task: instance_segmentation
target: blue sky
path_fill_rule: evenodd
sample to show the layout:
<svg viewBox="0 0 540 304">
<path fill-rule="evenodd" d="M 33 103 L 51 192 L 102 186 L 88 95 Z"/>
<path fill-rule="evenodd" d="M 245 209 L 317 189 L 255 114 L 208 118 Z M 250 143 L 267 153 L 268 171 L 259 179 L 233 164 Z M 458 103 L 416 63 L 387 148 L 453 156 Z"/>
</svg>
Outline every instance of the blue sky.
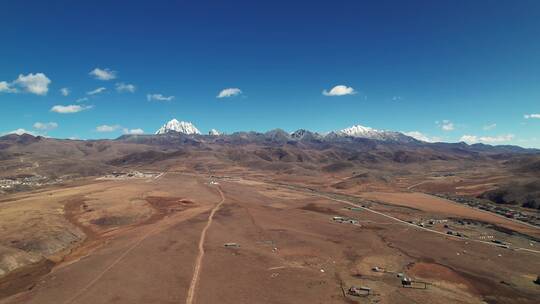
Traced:
<svg viewBox="0 0 540 304">
<path fill-rule="evenodd" d="M 290 131 L 300 128 L 323 132 L 359 124 L 379 129 L 402 131 L 431 140 L 480 142 L 540 147 L 540 1 L 293 1 L 154 1 L 145 3 L 134 1 L 93 1 L 79 4 L 74 1 L 4 1 L 0 16 L 2 35 L 0 54 L 0 134 L 22 129 L 37 134 L 63 138 L 115 138 L 125 132 L 153 132 L 171 118 L 193 122 L 203 133 L 212 128 L 227 132 L 242 130 L 264 131 L 278 127 Z M 228 97 L 216 98 L 224 89 L 240 89 L 224 91 Z M 67 96 L 62 95 L 61 88 L 70 90 Z M 92 95 L 88 93 L 100 88 L 106 89 Z"/>
</svg>

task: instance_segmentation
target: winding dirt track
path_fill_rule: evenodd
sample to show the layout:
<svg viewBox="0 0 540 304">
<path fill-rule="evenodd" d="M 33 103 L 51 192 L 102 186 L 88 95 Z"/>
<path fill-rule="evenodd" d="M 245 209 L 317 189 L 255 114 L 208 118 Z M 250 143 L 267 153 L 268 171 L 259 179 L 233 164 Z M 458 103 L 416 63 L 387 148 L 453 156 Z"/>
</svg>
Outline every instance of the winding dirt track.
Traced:
<svg viewBox="0 0 540 304">
<path fill-rule="evenodd" d="M 225 197 L 219 185 L 217 188 L 219 192 L 221 197 L 221 201 L 212 209 L 207 222 L 201 233 L 198 247 L 199 251 L 196 261 L 193 275 L 186 300 L 186 304 L 192 304 L 194 300 L 196 290 L 199 279 L 201 267 L 205 252 L 204 249 L 204 244 L 207 232 L 211 225 L 215 214 L 219 209 L 225 201 Z"/>
</svg>

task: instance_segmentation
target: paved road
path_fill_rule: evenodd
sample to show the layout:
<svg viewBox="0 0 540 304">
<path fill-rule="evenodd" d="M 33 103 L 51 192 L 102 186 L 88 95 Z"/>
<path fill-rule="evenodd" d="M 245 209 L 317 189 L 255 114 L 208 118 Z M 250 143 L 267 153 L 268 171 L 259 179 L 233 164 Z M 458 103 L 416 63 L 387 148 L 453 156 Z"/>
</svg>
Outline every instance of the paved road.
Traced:
<svg viewBox="0 0 540 304">
<path fill-rule="evenodd" d="M 328 196 L 320 194 L 314 193 L 310 193 L 313 195 L 326 198 L 334 201 L 342 203 L 359 208 L 372 213 L 391 219 L 400 223 L 406 225 L 413 227 L 417 229 L 422 230 L 452 238 L 469 241 L 473 242 L 486 244 L 492 246 L 500 246 L 500 245 L 492 242 L 470 239 L 464 239 L 461 237 L 447 234 L 443 232 L 438 231 L 407 222 L 397 218 L 384 213 L 367 208 L 361 206 L 347 201 L 338 199 Z M 525 251 L 533 253 L 540 254 L 540 251 L 526 248 L 516 247 L 510 247 L 514 250 Z"/>
<path fill-rule="evenodd" d="M 271 183 L 283 187 L 315 196 L 322 197 L 328 199 L 351 206 L 362 209 L 369 212 L 382 216 L 397 222 L 401 224 L 407 225 L 414 228 L 436 234 L 441 235 L 447 238 L 452 238 L 460 240 L 473 242 L 485 244 L 491 246 L 500 247 L 500 245 L 492 242 L 472 239 L 465 239 L 461 237 L 446 234 L 446 233 L 419 226 L 405 221 L 387 214 L 367 208 L 361 206 L 351 202 L 335 198 L 331 196 L 319 193 L 312 189 L 309 189 L 309 191 L 293 185 L 285 185 L 278 183 Z M 540 251 L 527 248 L 517 247 L 511 247 L 512 250 L 530 252 L 528 253 L 540 254 Z"/>
</svg>

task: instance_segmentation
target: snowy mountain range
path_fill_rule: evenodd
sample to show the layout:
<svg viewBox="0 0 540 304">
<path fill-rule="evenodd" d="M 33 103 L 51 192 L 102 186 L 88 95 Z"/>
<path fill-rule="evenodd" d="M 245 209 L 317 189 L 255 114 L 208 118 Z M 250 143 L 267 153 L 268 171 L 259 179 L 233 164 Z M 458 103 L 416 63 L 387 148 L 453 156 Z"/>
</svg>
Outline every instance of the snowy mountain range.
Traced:
<svg viewBox="0 0 540 304">
<path fill-rule="evenodd" d="M 354 125 L 354 126 L 340 130 L 331 132 L 324 135 L 306 130 L 302 129 L 293 132 L 287 135 L 291 140 L 324 139 L 347 138 L 345 137 L 372 139 L 377 140 L 384 141 L 413 142 L 415 139 L 402 133 L 393 131 L 378 130 L 360 125 Z M 172 119 L 160 128 L 155 134 L 160 135 L 158 134 L 180 133 L 190 135 L 200 135 L 201 133 L 191 122 L 179 121 L 176 119 Z M 208 135 L 215 136 L 219 136 L 223 134 L 215 129 L 211 129 L 208 133 Z"/>
<path fill-rule="evenodd" d="M 190 135 L 195 134 L 201 134 L 201 132 L 190 122 L 179 121 L 176 119 L 172 119 L 156 131 L 156 135 L 162 134 L 166 134 L 172 132 L 176 132 Z"/>
<path fill-rule="evenodd" d="M 388 141 L 411 141 L 411 137 L 399 132 L 382 130 L 378 130 L 360 125 L 354 125 L 354 126 L 335 132 L 338 136 L 373 139 L 377 140 Z"/>
</svg>

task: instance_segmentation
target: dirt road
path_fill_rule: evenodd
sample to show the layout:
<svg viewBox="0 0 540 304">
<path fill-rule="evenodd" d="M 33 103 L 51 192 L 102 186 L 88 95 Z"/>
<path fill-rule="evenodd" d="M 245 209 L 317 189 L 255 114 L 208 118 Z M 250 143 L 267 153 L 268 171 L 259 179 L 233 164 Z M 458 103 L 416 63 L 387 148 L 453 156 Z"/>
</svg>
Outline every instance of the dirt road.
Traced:
<svg viewBox="0 0 540 304">
<path fill-rule="evenodd" d="M 68 304 L 111 303 L 177 303 L 185 301 L 193 272 L 193 262 L 197 260 L 198 250 L 196 240 L 200 238 L 201 232 L 206 224 L 208 215 L 221 198 L 217 191 L 207 186 L 204 180 L 172 174 L 161 175 L 157 183 L 150 184 L 143 180 L 117 181 L 111 182 L 116 186 L 105 189 L 95 201 L 113 202 L 115 207 L 121 206 L 122 198 L 126 199 L 129 210 L 148 207 L 149 201 L 140 200 L 146 193 L 153 198 L 152 203 L 161 215 L 152 217 L 148 221 L 113 229 L 106 227 L 111 231 L 98 236 L 105 244 L 87 253 L 83 252 L 76 260 L 55 266 L 51 272 L 43 277 L 28 290 L 0 300 L 0 303 L 64 303 Z M 93 212 L 83 212 L 82 216 Z M 61 195 L 55 194 L 53 198 Z"/>
<path fill-rule="evenodd" d="M 341 287 L 361 285 L 377 291 L 369 300 L 380 303 L 479 303 L 484 299 L 499 303 L 536 303 L 538 292 L 533 282 L 540 266 L 536 253 L 505 249 L 479 242 L 463 241 L 448 241 L 450 236 L 405 222 L 382 209 L 346 210 L 343 205 L 359 207 L 349 198 L 317 191 L 267 183 L 223 180 L 220 186 L 209 185 L 207 177 L 168 172 L 155 183 L 150 184 L 143 181 L 119 181 L 88 203 L 119 206 L 122 202 L 119 195 L 123 195 L 140 208 L 149 204 L 163 214 L 162 218 L 136 225 L 110 236 L 104 245 L 77 260 L 55 268 L 28 290 L 12 297 L 0 300 L 1 304 L 86 304 L 101 303 L 122 304 L 145 303 L 218 303 L 227 304 L 250 303 L 351 303 L 343 295 Z M 396 272 L 408 273 L 432 283 L 428 291 L 402 288 L 396 276 L 371 271 L 374 265 Z M 362 222 L 362 226 L 335 223 L 331 218 L 336 215 L 356 217 Z M 241 244 L 241 248 L 224 248 L 226 242 Z M 432 269 L 443 271 L 444 277 L 436 273 Z M 140 200 L 141 196 L 148 198 L 144 204 Z M 419 216 L 425 214 L 418 210 L 413 210 Z"/>
<path fill-rule="evenodd" d="M 219 192 L 221 197 L 221 201 L 212 209 L 207 222 L 201 233 L 198 246 L 199 252 L 195 264 L 194 271 L 190 286 L 188 292 L 186 304 L 192 304 L 194 299 L 201 268 L 205 252 L 204 249 L 204 244 L 206 237 L 207 232 L 211 225 L 215 214 L 219 209 L 225 201 L 225 197 L 222 191 L 218 185 L 217 189 Z"/>
</svg>

